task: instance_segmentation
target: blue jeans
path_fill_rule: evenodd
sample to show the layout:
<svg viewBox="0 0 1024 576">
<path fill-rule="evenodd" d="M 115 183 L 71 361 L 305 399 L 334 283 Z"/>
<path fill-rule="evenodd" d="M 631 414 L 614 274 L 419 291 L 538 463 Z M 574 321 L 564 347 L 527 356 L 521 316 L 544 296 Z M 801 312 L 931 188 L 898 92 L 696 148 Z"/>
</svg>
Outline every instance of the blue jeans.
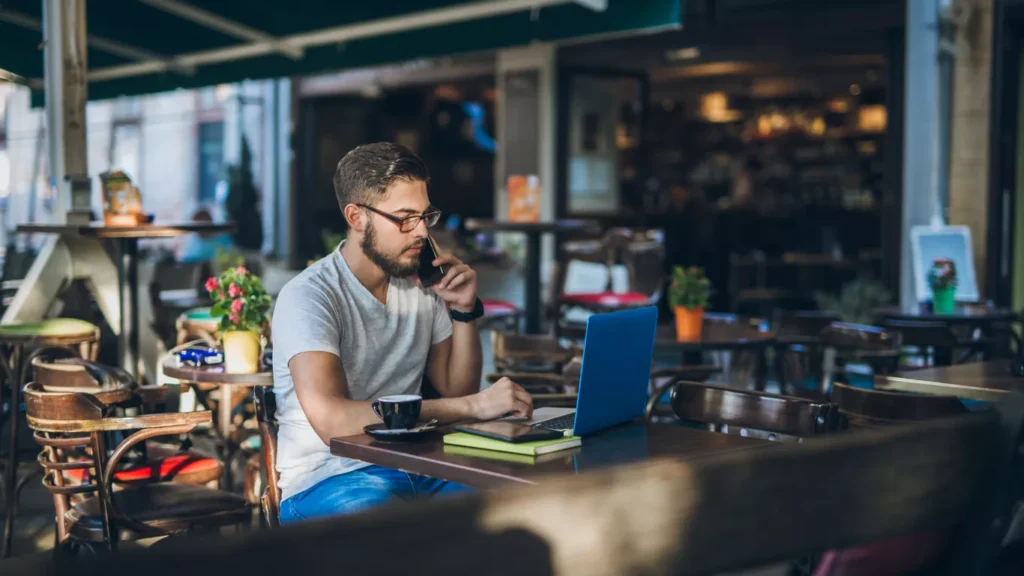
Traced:
<svg viewBox="0 0 1024 576">
<path fill-rule="evenodd" d="M 384 504 L 397 498 L 403 500 L 464 492 L 473 490 L 463 485 L 377 466 L 370 466 L 355 471 L 330 477 L 308 489 L 283 501 L 280 510 L 280 522 L 284 524 L 316 518 L 357 512 Z"/>
</svg>

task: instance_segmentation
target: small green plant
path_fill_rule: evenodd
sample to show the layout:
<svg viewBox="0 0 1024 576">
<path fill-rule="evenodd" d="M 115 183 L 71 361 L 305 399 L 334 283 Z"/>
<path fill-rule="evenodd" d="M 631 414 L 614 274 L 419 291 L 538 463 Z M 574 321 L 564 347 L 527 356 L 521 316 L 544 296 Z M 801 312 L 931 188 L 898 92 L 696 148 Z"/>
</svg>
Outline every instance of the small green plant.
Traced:
<svg viewBox="0 0 1024 576">
<path fill-rule="evenodd" d="M 935 258 L 932 266 L 929 270 L 927 275 L 930 286 L 933 291 L 957 287 L 957 273 L 955 263 L 951 260 L 944 258 Z"/>
<path fill-rule="evenodd" d="M 346 237 L 346 232 L 336 233 L 324 230 L 321 235 L 325 250 L 325 254 L 330 254 L 335 250 L 336 250 L 341 243 Z"/>
<path fill-rule="evenodd" d="M 816 292 L 814 296 L 819 308 L 823 310 L 837 313 L 843 321 L 862 324 L 869 324 L 874 321 L 877 309 L 891 303 L 891 295 L 884 285 L 874 280 L 859 278 L 844 285 L 838 297 L 828 293 Z"/>
<path fill-rule="evenodd" d="M 236 268 L 245 265 L 245 258 L 243 254 L 235 250 L 226 250 L 222 248 L 217 248 L 215 256 L 215 266 L 218 273 L 232 268 Z"/>
<path fill-rule="evenodd" d="M 673 309 L 681 307 L 689 310 L 704 309 L 708 307 L 710 297 L 712 293 L 711 285 L 702 268 L 694 267 L 686 268 L 674 266 L 668 295 L 670 305 Z"/>
<path fill-rule="evenodd" d="M 211 276 L 206 282 L 205 287 L 214 303 L 211 309 L 211 317 L 220 318 L 220 331 L 235 330 L 247 330 L 261 332 L 266 324 L 271 304 L 271 298 L 263 287 L 260 277 L 251 274 L 243 265 L 226 270 L 216 277 Z"/>
</svg>

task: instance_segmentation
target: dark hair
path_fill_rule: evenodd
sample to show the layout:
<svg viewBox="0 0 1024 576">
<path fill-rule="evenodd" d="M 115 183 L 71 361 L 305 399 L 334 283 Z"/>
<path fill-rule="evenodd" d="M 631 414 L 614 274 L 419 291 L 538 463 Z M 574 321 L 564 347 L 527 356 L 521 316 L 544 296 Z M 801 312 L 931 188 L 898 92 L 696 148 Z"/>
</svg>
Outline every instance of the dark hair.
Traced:
<svg viewBox="0 0 1024 576">
<path fill-rule="evenodd" d="M 384 196 L 389 186 L 396 181 L 429 181 L 429 175 L 425 163 L 408 148 L 392 143 L 382 142 L 359 146 L 345 155 L 338 163 L 333 180 L 334 188 L 339 205 L 342 209 L 349 204 L 366 204 L 373 205 L 374 201 Z"/>
</svg>

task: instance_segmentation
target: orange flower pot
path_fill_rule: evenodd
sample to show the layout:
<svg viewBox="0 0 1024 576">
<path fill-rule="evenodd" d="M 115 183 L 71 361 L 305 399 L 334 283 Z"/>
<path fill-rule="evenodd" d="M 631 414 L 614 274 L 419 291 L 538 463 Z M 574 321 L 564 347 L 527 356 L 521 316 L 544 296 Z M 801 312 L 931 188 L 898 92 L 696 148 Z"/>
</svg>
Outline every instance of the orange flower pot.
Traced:
<svg viewBox="0 0 1024 576">
<path fill-rule="evenodd" d="M 674 309 L 676 324 L 677 342 L 690 342 L 699 341 L 701 337 L 704 313 L 703 308 L 688 309 L 684 307 L 677 307 Z"/>
</svg>

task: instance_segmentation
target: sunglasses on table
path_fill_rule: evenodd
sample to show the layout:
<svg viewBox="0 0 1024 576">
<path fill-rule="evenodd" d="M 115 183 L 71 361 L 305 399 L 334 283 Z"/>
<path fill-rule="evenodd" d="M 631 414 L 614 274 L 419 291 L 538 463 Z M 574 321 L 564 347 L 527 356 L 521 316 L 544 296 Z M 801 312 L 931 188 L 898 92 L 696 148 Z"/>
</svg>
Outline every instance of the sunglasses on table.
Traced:
<svg viewBox="0 0 1024 576">
<path fill-rule="evenodd" d="M 437 224 L 442 214 L 440 210 L 432 208 L 421 214 L 416 214 L 403 217 L 396 216 L 364 204 L 355 204 L 385 218 L 398 226 L 401 232 L 406 233 L 414 230 L 421 220 L 425 223 L 426 227 L 432 227 Z"/>
</svg>

